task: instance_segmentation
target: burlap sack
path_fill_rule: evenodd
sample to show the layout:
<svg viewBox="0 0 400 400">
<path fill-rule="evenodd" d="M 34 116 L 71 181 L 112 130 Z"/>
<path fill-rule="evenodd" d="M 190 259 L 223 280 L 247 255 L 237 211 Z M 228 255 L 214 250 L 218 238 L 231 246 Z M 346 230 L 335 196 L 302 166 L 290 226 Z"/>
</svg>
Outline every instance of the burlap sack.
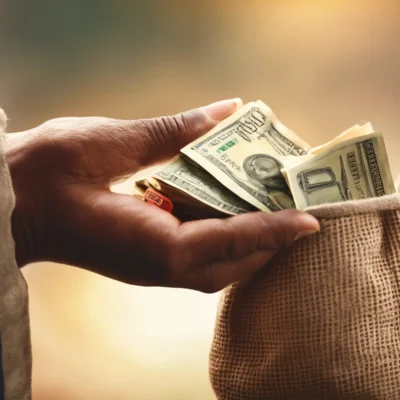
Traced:
<svg viewBox="0 0 400 400">
<path fill-rule="evenodd" d="M 220 306 L 210 358 L 211 381 L 217 397 L 222 400 L 279 399 L 400 399 L 400 194 L 381 198 L 316 207 L 308 211 L 321 221 L 321 232 L 297 242 L 291 250 L 283 252 L 250 280 L 232 285 L 224 292 Z"/>
<path fill-rule="evenodd" d="M 6 118 L 4 113 L 0 108 L 0 400 L 31 400 L 31 348 L 28 309 L 28 294 L 27 285 L 16 263 L 15 256 L 15 246 L 11 231 L 11 216 L 15 202 L 15 198 L 5 156 L 6 141 L 3 132 L 6 126 Z"/>
</svg>

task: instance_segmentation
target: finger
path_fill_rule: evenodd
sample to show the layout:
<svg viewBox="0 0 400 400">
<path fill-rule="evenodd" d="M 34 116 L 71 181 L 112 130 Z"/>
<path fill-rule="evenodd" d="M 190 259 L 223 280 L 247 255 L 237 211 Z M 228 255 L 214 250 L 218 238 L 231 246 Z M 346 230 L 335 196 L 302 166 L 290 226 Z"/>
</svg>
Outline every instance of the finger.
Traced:
<svg viewBox="0 0 400 400">
<path fill-rule="evenodd" d="M 102 139 L 108 141 L 107 146 L 109 154 L 117 152 L 118 156 L 112 161 L 113 169 L 109 171 L 110 179 L 129 173 L 168 159 L 179 153 L 180 149 L 213 128 L 217 124 L 237 110 L 244 103 L 239 99 L 222 101 L 172 116 L 166 116 L 153 119 L 130 121 L 117 121 L 106 126 Z"/>
<path fill-rule="evenodd" d="M 269 214 L 261 212 L 249 213 L 222 220 L 205 220 L 185 223 L 180 226 L 178 237 L 181 243 L 181 248 L 187 250 L 180 253 L 181 262 L 185 265 L 207 265 L 217 262 L 234 261 L 261 251 L 276 251 L 291 244 L 300 235 L 319 231 L 319 222 L 309 214 L 295 210 L 286 210 Z"/>
<path fill-rule="evenodd" d="M 66 194 L 60 197 L 60 203 L 58 208 L 49 210 L 49 217 L 56 221 L 53 231 L 48 232 L 45 240 L 46 244 L 42 254 L 38 254 L 38 261 L 55 261 L 84 268 L 91 271 L 129 284 L 148 285 L 165 285 L 169 275 L 168 260 L 170 237 L 174 237 L 180 223 L 174 216 L 156 207 L 138 200 L 131 196 L 112 193 L 101 188 L 96 189 L 91 185 L 71 186 Z M 60 218 L 59 209 L 68 210 L 73 210 L 73 218 L 66 217 Z"/>
<path fill-rule="evenodd" d="M 260 269 L 276 254 L 276 250 L 260 251 L 234 261 L 216 262 L 203 267 L 192 269 L 177 282 L 175 286 L 192 289 L 208 293 L 213 293 L 223 289 L 230 284 L 250 277 Z"/>
<path fill-rule="evenodd" d="M 134 134 L 137 131 L 141 139 L 141 166 L 147 166 L 173 156 L 179 153 L 180 149 L 207 132 L 224 119 L 236 111 L 244 103 L 239 99 L 231 99 L 214 103 L 207 106 L 188 111 L 172 116 L 161 117 L 153 119 L 143 120 L 133 124 Z"/>
<path fill-rule="evenodd" d="M 197 260 L 190 259 L 186 262 L 197 262 L 198 267 L 189 269 L 177 282 L 177 286 L 195 289 L 208 293 L 219 291 L 231 283 L 248 278 L 261 268 L 282 248 L 288 246 L 296 240 L 319 230 L 319 222 L 309 214 L 291 210 L 273 214 L 255 213 L 232 218 L 229 226 L 222 228 L 223 235 L 216 226 L 209 226 L 208 239 L 211 246 L 207 246 L 207 251 L 196 252 L 196 239 L 188 237 L 195 242 L 188 246 L 190 253 L 189 257 L 193 257 Z M 195 235 L 202 235 L 202 228 L 196 223 Z M 199 242 L 206 246 L 205 240 Z M 215 221 L 202 221 L 206 223 Z"/>
<path fill-rule="evenodd" d="M 117 280 L 133 284 L 148 285 L 176 286 L 183 276 L 204 266 L 226 262 L 226 269 L 218 273 L 226 274 L 215 283 L 215 278 L 211 277 L 201 285 L 214 287 L 219 282 L 230 282 L 241 276 L 239 270 L 243 268 L 243 276 L 254 270 L 253 264 L 234 264 L 239 260 L 261 251 L 273 253 L 283 246 L 290 244 L 299 233 L 319 230 L 318 222 L 310 215 L 296 211 L 286 211 L 274 214 L 251 213 L 222 220 L 215 219 L 189 222 L 182 224 L 172 215 L 127 195 L 121 195 L 98 189 L 94 189 L 92 185 L 77 185 L 69 187 L 67 195 L 60 197 L 61 201 L 57 210 L 49 210 L 49 217 L 59 221 L 54 232 L 49 231 L 46 240 L 46 254 L 39 256 L 40 260 L 52 260 L 82 267 Z M 74 218 L 59 218 L 58 209 L 73 210 Z M 238 265 L 231 272 L 228 265 Z M 205 270 L 203 275 L 207 277 L 210 273 Z"/>
</svg>

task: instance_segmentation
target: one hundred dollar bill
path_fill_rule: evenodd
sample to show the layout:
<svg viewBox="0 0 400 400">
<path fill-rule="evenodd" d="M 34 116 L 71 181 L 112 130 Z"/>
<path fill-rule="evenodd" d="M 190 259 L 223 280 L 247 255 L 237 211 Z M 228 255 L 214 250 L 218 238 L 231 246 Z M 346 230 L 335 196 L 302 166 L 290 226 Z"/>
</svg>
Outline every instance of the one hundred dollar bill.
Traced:
<svg viewBox="0 0 400 400">
<path fill-rule="evenodd" d="M 388 194 L 395 193 L 395 189 L 384 141 L 381 133 L 372 133 L 360 136 L 356 136 L 327 147 L 321 152 L 293 167 L 283 170 L 291 190 L 297 208 L 301 210 L 314 205 L 383 196 Z"/>
<path fill-rule="evenodd" d="M 208 206 L 228 215 L 233 215 L 240 214 L 251 211 L 254 211 L 254 207 L 244 201 L 226 188 L 210 174 L 189 160 L 183 155 L 179 155 L 166 165 L 158 172 L 151 176 L 158 181 L 163 182 L 172 187 L 177 189 L 187 195 L 189 202 L 191 197 L 196 199 Z M 158 189 L 162 189 L 161 185 Z"/>
<path fill-rule="evenodd" d="M 282 168 L 289 167 L 298 163 L 300 156 L 306 156 L 310 146 L 282 124 L 271 110 L 260 101 L 247 104 L 202 137 L 183 148 L 181 152 L 187 156 L 209 173 L 232 192 L 258 209 L 268 212 L 295 207 L 289 188 L 281 172 Z"/>
</svg>

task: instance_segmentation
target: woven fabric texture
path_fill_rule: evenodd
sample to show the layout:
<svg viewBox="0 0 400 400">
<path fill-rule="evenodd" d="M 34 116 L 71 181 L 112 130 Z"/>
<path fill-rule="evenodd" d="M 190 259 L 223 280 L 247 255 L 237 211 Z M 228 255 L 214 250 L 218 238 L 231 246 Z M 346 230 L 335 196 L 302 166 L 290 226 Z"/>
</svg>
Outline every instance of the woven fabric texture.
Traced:
<svg viewBox="0 0 400 400">
<path fill-rule="evenodd" d="M 3 132 L 6 126 L 6 118 L 4 113 L 0 108 L 0 323 L 1 361 L 4 377 L 4 396 L 6 400 L 31 400 L 31 344 L 30 339 L 28 295 L 27 285 L 16 263 L 15 256 L 15 246 L 11 231 L 11 216 L 15 203 L 15 199 L 5 156 L 6 141 Z"/>
<path fill-rule="evenodd" d="M 264 269 L 247 281 L 234 284 L 223 293 L 218 313 L 216 328 L 210 356 L 210 376 L 215 392 L 219 400 L 344 399 L 400 399 L 400 194 L 375 199 L 321 206 L 307 210 L 320 220 L 322 232 L 297 242 L 292 249 L 276 256 Z"/>
</svg>

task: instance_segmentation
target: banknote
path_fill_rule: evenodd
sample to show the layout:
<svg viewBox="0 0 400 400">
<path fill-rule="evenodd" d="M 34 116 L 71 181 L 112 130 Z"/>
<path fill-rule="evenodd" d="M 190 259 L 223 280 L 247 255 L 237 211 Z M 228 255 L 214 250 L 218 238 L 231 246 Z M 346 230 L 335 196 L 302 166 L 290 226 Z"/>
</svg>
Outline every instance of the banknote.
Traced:
<svg viewBox="0 0 400 400">
<path fill-rule="evenodd" d="M 180 151 L 187 156 L 214 177 L 228 189 L 247 202 L 259 209 L 268 212 L 295 207 L 289 188 L 281 172 L 281 168 L 287 168 L 297 164 L 301 156 L 308 157 L 307 153 L 311 147 L 281 123 L 270 109 L 260 101 L 256 101 L 245 105 L 234 114 L 222 122 L 209 132 Z"/>
<path fill-rule="evenodd" d="M 208 206 L 228 215 L 233 215 L 240 214 L 254 210 L 254 207 L 240 198 L 230 191 L 211 175 L 183 155 L 179 155 L 151 177 L 157 181 L 160 181 L 182 192 L 187 195 L 186 203 L 192 198 L 196 199 Z M 157 188 L 157 182 L 150 180 L 150 184 L 160 190 L 164 191 L 161 185 Z"/>
<path fill-rule="evenodd" d="M 382 133 L 371 133 L 355 137 L 339 142 L 293 167 L 282 170 L 290 187 L 297 208 L 302 210 L 307 207 L 320 204 L 351 200 L 358 200 L 373 197 L 378 197 L 396 192 L 383 138 Z"/>
<path fill-rule="evenodd" d="M 322 145 L 313 148 L 309 150 L 309 154 L 316 154 L 320 153 L 325 150 L 331 148 L 335 145 L 348 139 L 361 136 L 372 133 L 375 133 L 371 123 L 369 122 L 362 125 L 355 125 L 343 132 L 332 140 Z"/>
</svg>

